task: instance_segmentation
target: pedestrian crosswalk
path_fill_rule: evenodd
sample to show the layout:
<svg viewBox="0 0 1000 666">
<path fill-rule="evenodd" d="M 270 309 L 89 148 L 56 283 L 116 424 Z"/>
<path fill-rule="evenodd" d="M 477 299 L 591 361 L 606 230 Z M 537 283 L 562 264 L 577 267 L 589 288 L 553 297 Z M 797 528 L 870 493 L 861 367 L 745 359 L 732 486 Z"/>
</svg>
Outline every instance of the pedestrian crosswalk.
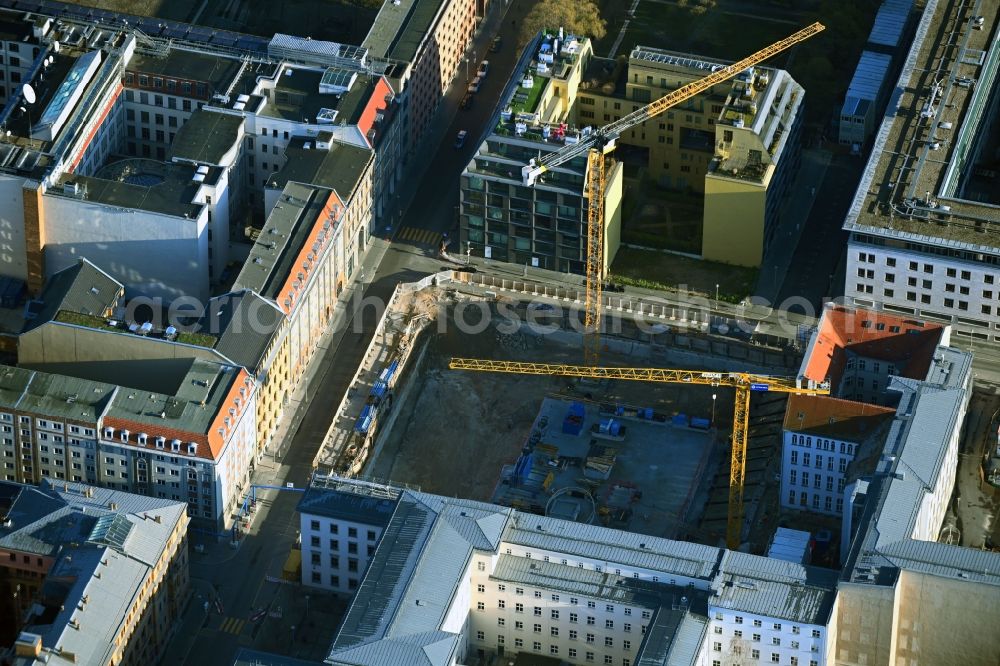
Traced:
<svg viewBox="0 0 1000 666">
<path fill-rule="evenodd" d="M 220 626 L 220 630 L 235 635 L 240 635 L 246 623 L 246 619 L 231 617 L 226 617 Z"/>
<path fill-rule="evenodd" d="M 437 245 L 443 236 L 438 232 L 425 229 L 419 229 L 411 227 L 403 227 L 398 235 L 400 239 L 416 243 L 431 245 Z"/>
</svg>

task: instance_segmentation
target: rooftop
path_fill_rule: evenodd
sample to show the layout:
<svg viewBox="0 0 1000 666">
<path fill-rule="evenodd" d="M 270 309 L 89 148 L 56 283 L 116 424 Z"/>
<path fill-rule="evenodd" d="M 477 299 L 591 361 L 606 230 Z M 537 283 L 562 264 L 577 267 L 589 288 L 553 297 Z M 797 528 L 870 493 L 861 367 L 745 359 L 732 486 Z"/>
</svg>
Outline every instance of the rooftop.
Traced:
<svg viewBox="0 0 1000 666">
<path fill-rule="evenodd" d="M 142 53 L 136 53 L 128 62 L 126 66 L 127 71 L 205 83 L 210 86 L 204 98 L 208 98 L 217 91 L 225 91 L 241 72 L 241 61 L 235 58 L 225 56 L 218 52 L 197 51 L 190 48 L 173 45 L 165 56 L 159 56 Z M 247 90 L 241 90 L 237 92 L 250 92 Z M 153 89 L 152 85 L 147 89 Z"/>
<path fill-rule="evenodd" d="M 819 382 L 829 379 L 835 392 L 850 355 L 891 362 L 895 369 L 895 375 L 923 380 L 930 368 L 937 347 L 945 338 L 945 326 L 887 313 L 830 305 L 824 311 L 802 363 L 800 374 L 811 380 Z"/>
<path fill-rule="evenodd" d="M 9 366 L 0 366 L 0 408 L 43 416 L 95 423 L 101 415 L 105 413 L 117 387 L 110 384 Z"/>
<path fill-rule="evenodd" d="M 136 165 L 134 169 L 118 171 L 119 177 L 114 179 L 84 176 L 73 173 L 64 173 L 58 182 L 58 186 L 48 190 L 49 195 L 53 193 L 80 198 L 86 201 L 128 209 L 138 209 L 175 217 L 183 217 L 194 220 L 201 214 L 202 204 L 193 203 L 200 183 L 193 180 L 194 170 L 192 166 L 158 162 L 151 160 L 126 160 L 131 165 Z M 156 184 L 139 184 L 149 181 Z"/>
<path fill-rule="evenodd" d="M 46 282 L 43 290 L 36 300 L 39 306 L 31 308 L 32 316 L 25 328 L 31 328 L 55 318 L 58 312 L 62 310 L 90 315 L 101 316 L 107 311 L 113 308 L 123 293 L 124 286 L 85 258 L 81 258 L 76 264 L 51 275 Z"/>
<path fill-rule="evenodd" d="M 272 341 L 282 325 L 285 315 L 274 303 L 251 291 L 246 290 L 223 295 L 212 299 L 201 328 L 213 332 L 219 336 L 215 349 L 226 358 L 256 374 L 259 370 Z"/>
<path fill-rule="evenodd" d="M 855 442 L 863 441 L 876 432 L 895 416 L 895 409 L 870 404 L 825 396 L 810 396 L 793 394 L 788 397 L 784 422 L 784 430 Z"/>
<path fill-rule="evenodd" d="M 440 630 L 475 549 L 495 552 L 508 519 L 509 510 L 483 503 L 442 497 L 404 490 L 395 511 L 380 540 L 373 558 L 331 647 L 327 662 L 387 666 L 426 662 L 423 656 L 428 649 L 438 656 L 430 663 L 449 663 L 448 656 L 456 650 L 458 635 Z"/>
<path fill-rule="evenodd" d="M 148 578 L 158 576 L 155 568 L 178 522 L 186 520 L 186 504 L 71 483 L 54 486 L 43 480 L 39 488 L 6 483 L 8 487 L 20 488 L 9 517 L 13 525 L 0 529 L 0 544 L 5 548 L 43 554 L 57 558 L 43 584 L 40 594 L 41 607 L 36 607 L 36 612 L 45 612 L 44 622 L 37 614 L 24 631 L 41 636 L 44 657 L 40 659 L 20 658 L 15 664 L 63 663 L 56 649 L 76 657 L 75 663 L 106 663 L 134 599 Z"/>
<path fill-rule="evenodd" d="M 222 164 L 223 157 L 242 140 L 244 120 L 242 115 L 221 112 L 205 108 L 195 110 L 177 133 L 170 147 L 170 159 L 182 160 L 218 166 L 228 166 Z"/>
<path fill-rule="evenodd" d="M 853 543 L 841 576 L 845 580 L 863 583 L 887 584 L 893 581 L 900 567 L 914 568 L 953 578 L 970 579 L 970 571 L 976 571 L 983 581 L 1000 586 L 1000 569 L 977 569 L 977 560 L 982 558 L 980 551 L 950 546 L 936 549 L 935 544 L 914 540 L 927 537 L 918 533 L 917 517 L 931 489 L 935 487 L 952 437 L 962 426 L 960 419 L 969 398 L 967 389 L 933 385 L 926 382 L 907 379 L 894 379 L 891 387 L 901 393 L 901 400 L 881 457 L 868 485 L 867 497 L 859 524 L 859 532 Z"/>
<path fill-rule="evenodd" d="M 104 425 L 120 430 L 130 430 L 129 442 L 135 444 L 140 433 L 148 434 L 149 438 L 144 445 L 153 448 L 155 437 L 162 436 L 168 441 L 179 438 L 186 448 L 188 441 L 198 444 L 196 455 L 201 458 L 214 459 L 221 453 L 224 442 L 215 429 L 220 412 L 240 385 L 249 385 L 248 375 L 240 369 L 207 361 L 195 359 L 174 394 L 148 392 L 123 388 L 118 392 L 104 419 Z"/>
<path fill-rule="evenodd" d="M 327 208 L 331 200 L 338 197 L 329 190 L 289 181 L 284 187 L 280 199 L 269 214 L 264 226 L 234 284 L 233 291 L 250 290 L 268 299 L 274 300 L 278 299 L 294 268 L 297 257 L 319 225 L 323 225 L 324 233 L 340 222 L 339 216 L 328 220 Z"/>
<path fill-rule="evenodd" d="M 311 484 L 304 494 L 297 507 L 299 514 L 314 515 L 374 525 L 386 526 L 392 516 L 399 498 L 399 492 L 379 485 L 345 479 Z"/>
<path fill-rule="evenodd" d="M 721 583 L 716 589 L 718 596 L 712 599 L 712 604 L 725 608 L 778 618 L 805 624 L 826 626 L 836 595 L 838 573 L 833 570 L 802 565 L 782 560 L 752 555 L 735 551 L 725 551 L 721 569 L 723 573 Z"/>
<path fill-rule="evenodd" d="M 444 0 L 399 0 L 399 2 L 387 2 L 383 4 L 363 44 L 376 57 L 384 57 L 406 62 L 412 61 L 442 5 Z"/>
<path fill-rule="evenodd" d="M 352 71 L 329 68 L 325 69 L 298 67 L 285 67 L 277 77 L 273 90 L 267 91 L 268 102 L 260 112 L 262 116 L 284 119 L 289 121 L 328 124 L 332 127 L 345 123 L 352 126 L 358 122 L 364 108 L 380 81 L 380 77 Z M 340 77 L 330 77 L 336 73 L 342 73 Z"/>
<path fill-rule="evenodd" d="M 350 199 L 362 176 L 374 159 L 374 151 L 353 145 L 329 140 L 329 149 L 317 148 L 317 141 L 297 137 L 292 140 L 285 150 L 286 161 L 284 166 L 270 177 L 267 183 L 268 188 L 282 189 L 291 182 L 307 185 L 315 185 L 335 191 L 346 201 Z"/>
<path fill-rule="evenodd" d="M 991 134 L 984 124 L 992 91 L 997 85 L 997 71 L 1000 64 L 1000 40 L 998 36 L 998 3 L 994 0 L 983 2 L 976 11 L 985 18 L 981 29 L 975 29 L 961 5 L 931 0 L 926 5 L 899 81 L 891 96 L 885 117 L 877 133 L 872 152 L 844 224 L 845 230 L 891 237 L 900 242 L 922 242 L 948 247 L 950 252 L 996 253 L 1000 246 L 1000 207 L 975 202 L 962 191 L 969 179 L 964 176 L 976 167 L 976 160 L 967 160 L 965 155 L 978 155 L 977 144 Z"/>
</svg>

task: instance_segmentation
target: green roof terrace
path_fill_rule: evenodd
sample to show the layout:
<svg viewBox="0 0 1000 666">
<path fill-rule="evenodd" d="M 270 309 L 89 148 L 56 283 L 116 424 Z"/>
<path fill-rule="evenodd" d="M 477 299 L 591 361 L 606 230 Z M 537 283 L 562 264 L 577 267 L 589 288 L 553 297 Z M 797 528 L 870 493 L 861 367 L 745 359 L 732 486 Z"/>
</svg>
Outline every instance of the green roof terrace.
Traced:
<svg viewBox="0 0 1000 666">
<path fill-rule="evenodd" d="M 215 336 L 198 332 L 173 331 L 169 329 L 161 331 L 154 328 L 149 328 L 144 331 L 141 324 L 130 323 L 66 310 L 60 310 L 54 320 L 61 323 L 122 334 L 131 334 L 208 348 L 214 348 L 217 340 Z M 132 326 L 136 326 L 135 330 L 130 330 Z"/>
</svg>

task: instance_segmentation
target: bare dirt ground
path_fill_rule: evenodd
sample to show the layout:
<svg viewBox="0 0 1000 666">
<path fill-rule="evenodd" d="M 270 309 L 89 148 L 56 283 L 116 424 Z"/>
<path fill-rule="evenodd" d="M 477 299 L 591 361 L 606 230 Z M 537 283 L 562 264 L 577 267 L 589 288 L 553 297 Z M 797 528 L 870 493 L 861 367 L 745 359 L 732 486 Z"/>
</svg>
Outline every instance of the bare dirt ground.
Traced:
<svg viewBox="0 0 1000 666">
<path fill-rule="evenodd" d="M 415 485 L 428 492 L 485 500 L 490 499 L 503 465 L 516 461 L 544 396 L 554 394 L 582 396 L 590 392 L 592 399 L 651 407 L 658 411 L 710 417 L 712 407 L 712 390 L 707 387 L 688 387 L 622 382 L 584 388 L 565 378 L 457 371 L 447 369 L 447 360 L 454 356 L 573 363 L 581 362 L 580 348 L 535 335 L 519 333 L 509 337 L 499 336 L 494 327 L 476 335 L 459 333 L 454 325 L 446 333 L 435 333 L 429 341 L 425 370 L 411 391 L 383 448 L 363 474 L 367 477 Z M 731 410 L 732 394 L 718 389 L 717 424 L 727 428 Z M 603 364 L 619 366 L 647 364 L 646 360 L 608 353 L 602 359 Z"/>
</svg>

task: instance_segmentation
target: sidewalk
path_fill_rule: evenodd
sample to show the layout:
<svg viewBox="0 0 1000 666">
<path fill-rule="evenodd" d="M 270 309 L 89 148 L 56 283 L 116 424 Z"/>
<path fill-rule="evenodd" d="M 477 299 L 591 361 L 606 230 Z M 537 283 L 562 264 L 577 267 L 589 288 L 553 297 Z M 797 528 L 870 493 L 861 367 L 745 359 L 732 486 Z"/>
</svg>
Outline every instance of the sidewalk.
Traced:
<svg viewBox="0 0 1000 666">
<path fill-rule="evenodd" d="M 401 222 L 406 216 L 412 203 L 420 189 L 421 181 L 418 161 L 415 156 L 433 154 L 445 139 L 445 134 L 455 119 L 458 108 L 466 89 L 465 68 L 459 67 L 441 100 L 431 122 L 413 153 L 407 174 L 402 178 L 397 190 L 399 196 L 401 213 L 386 235 L 392 240 L 403 226 Z M 493 34 L 500 28 L 508 10 L 517 0 L 495 0 L 489 3 L 485 18 L 480 24 L 472 41 L 463 56 L 473 59 L 473 54 L 481 59 L 488 53 Z"/>
</svg>

